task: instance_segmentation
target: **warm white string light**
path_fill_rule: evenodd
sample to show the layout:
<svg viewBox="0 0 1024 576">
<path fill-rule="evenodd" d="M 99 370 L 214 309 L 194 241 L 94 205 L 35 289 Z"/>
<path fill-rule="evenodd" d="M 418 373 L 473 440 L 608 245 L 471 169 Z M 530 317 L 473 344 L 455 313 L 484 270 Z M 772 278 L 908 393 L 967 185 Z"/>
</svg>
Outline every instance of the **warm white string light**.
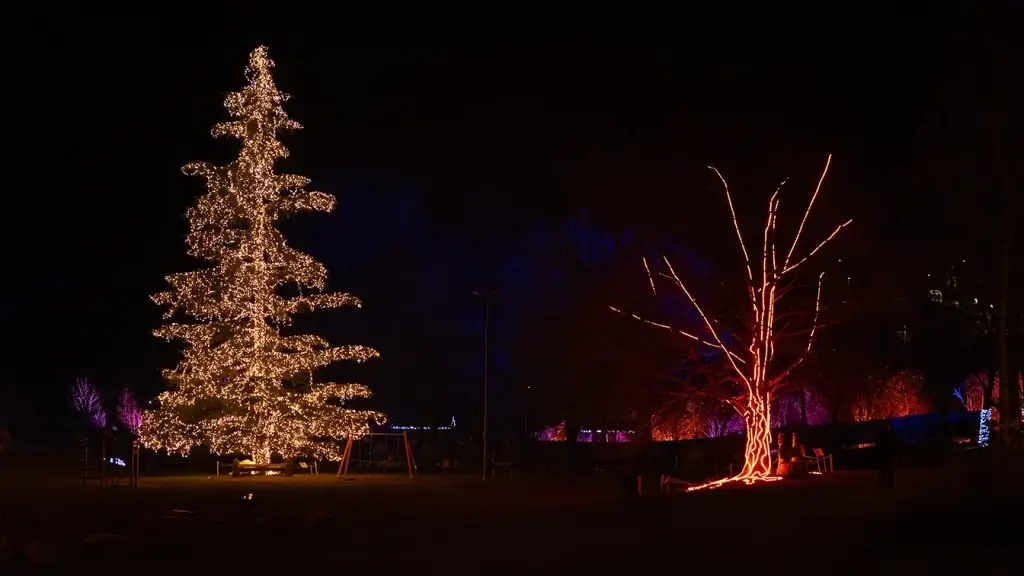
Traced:
<svg viewBox="0 0 1024 576">
<path fill-rule="evenodd" d="M 337 449 L 330 440 L 367 433 L 369 420 L 381 418 L 379 413 L 342 408 L 344 401 L 371 395 L 366 387 L 356 384 L 312 384 L 306 389 L 284 385 L 331 363 L 343 360 L 364 361 L 379 356 L 375 350 L 362 346 L 333 347 L 316 335 L 282 335 L 278 328 L 289 325 L 292 313 L 323 308 L 361 305 L 352 295 L 323 293 L 328 275 L 324 265 L 289 246 L 274 223 L 284 216 L 305 211 L 330 212 L 334 206 L 334 196 L 304 189 L 310 180 L 302 176 L 274 173 L 274 163 L 289 154 L 277 138 L 277 133 L 302 128 L 281 107 L 288 97 L 276 88 L 265 46 L 250 53 L 246 87 L 228 96 L 224 104 L 234 119 L 214 126 L 212 135 L 237 137 L 243 145 L 238 159 L 222 167 L 200 162 L 185 165 L 184 173 L 205 177 L 208 190 L 187 213 L 191 228 L 187 238 L 190 256 L 210 262 L 213 266 L 167 276 L 171 289 L 153 296 L 153 301 L 166 308 L 165 320 L 182 313 L 196 322 L 168 324 L 155 331 L 158 337 L 186 342 L 183 359 L 175 369 L 163 371 L 172 388 L 159 396 L 159 408 L 146 413 L 140 436 L 149 447 L 187 454 L 194 445 L 207 444 L 213 452 L 248 454 L 255 462 L 267 462 L 272 452 L 287 457 L 310 455 L 322 458 L 337 458 Z M 290 283 L 307 289 L 294 298 L 282 295 L 279 288 Z"/>
</svg>

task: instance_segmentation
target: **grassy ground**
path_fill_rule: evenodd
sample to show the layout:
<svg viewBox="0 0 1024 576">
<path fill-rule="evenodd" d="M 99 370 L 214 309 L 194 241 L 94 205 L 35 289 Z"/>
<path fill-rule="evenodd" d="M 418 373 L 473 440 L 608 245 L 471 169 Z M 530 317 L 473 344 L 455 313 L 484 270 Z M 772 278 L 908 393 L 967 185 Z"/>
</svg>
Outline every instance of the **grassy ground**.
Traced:
<svg viewBox="0 0 1024 576">
<path fill-rule="evenodd" d="M 360 571 L 364 574 L 439 571 L 462 573 L 610 573 L 644 570 L 720 573 L 756 566 L 799 573 L 895 573 L 905 570 L 947 569 L 986 562 L 989 569 L 1010 561 L 1018 543 L 991 536 L 993 525 L 1019 523 L 1021 505 L 1016 478 L 984 466 L 956 464 L 940 469 L 901 471 L 894 493 L 881 493 L 870 473 L 844 473 L 750 487 L 740 486 L 696 493 L 626 498 L 608 481 L 501 477 L 484 483 L 474 477 L 422 477 L 414 482 L 398 477 L 363 477 L 343 482 L 329 475 L 261 478 L 191 477 L 143 479 L 139 489 L 77 488 L 69 484 L 8 481 L 0 499 L 0 545 L 7 564 L 130 565 L 146 574 L 204 570 L 233 573 L 237 570 L 285 567 Z"/>
</svg>

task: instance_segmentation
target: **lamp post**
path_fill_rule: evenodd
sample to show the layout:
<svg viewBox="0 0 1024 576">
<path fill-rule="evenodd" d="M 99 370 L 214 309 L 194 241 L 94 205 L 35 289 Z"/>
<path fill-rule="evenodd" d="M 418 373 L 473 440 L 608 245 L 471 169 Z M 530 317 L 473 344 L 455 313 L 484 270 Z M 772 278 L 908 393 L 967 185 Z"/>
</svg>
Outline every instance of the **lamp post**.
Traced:
<svg viewBox="0 0 1024 576">
<path fill-rule="evenodd" d="M 498 293 L 493 290 L 486 291 L 473 291 L 472 294 L 484 300 L 484 340 L 483 363 L 483 411 L 482 434 L 482 479 L 487 480 L 487 458 L 488 452 L 487 448 L 488 418 L 488 391 L 489 361 L 489 311 L 491 299 Z"/>
</svg>

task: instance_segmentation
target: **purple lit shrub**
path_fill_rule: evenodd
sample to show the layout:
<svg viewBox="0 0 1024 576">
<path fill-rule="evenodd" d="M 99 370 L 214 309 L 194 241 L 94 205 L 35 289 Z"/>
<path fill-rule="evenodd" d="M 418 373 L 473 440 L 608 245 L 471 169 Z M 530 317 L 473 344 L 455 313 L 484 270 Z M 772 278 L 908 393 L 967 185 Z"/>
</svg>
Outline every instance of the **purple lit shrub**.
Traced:
<svg viewBox="0 0 1024 576">
<path fill-rule="evenodd" d="M 731 410 L 727 410 L 720 414 L 716 414 L 708 417 L 705 422 L 702 432 L 703 437 L 710 438 L 716 438 L 726 436 L 743 432 L 746 426 L 743 417 Z"/>
<path fill-rule="evenodd" d="M 128 389 L 124 389 L 121 393 L 118 400 L 117 409 L 118 417 L 122 425 L 133 435 L 137 435 L 138 431 L 142 424 L 143 412 L 134 397 Z"/>
<path fill-rule="evenodd" d="M 85 378 L 79 378 L 71 388 L 70 397 L 71 406 L 81 415 L 90 426 L 97 428 L 104 428 L 107 423 L 107 415 L 102 405 L 101 396 L 94 386 Z"/>
<path fill-rule="evenodd" d="M 803 394 L 806 411 L 806 425 L 813 426 L 823 425 L 830 422 L 830 414 L 822 399 L 817 395 L 809 391 L 803 391 L 773 399 L 771 409 L 772 429 L 784 428 L 804 424 L 803 417 L 804 406 L 801 406 L 801 393 Z"/>
<path fill-rule="evenodd" d="M 534 437 L 538 440 L 552 442 L 561 442 L 566 441 L 565 422 L 563 422 L 557 425 L 552 425 L 546 426 L 534 434 Z"/>
</svg>

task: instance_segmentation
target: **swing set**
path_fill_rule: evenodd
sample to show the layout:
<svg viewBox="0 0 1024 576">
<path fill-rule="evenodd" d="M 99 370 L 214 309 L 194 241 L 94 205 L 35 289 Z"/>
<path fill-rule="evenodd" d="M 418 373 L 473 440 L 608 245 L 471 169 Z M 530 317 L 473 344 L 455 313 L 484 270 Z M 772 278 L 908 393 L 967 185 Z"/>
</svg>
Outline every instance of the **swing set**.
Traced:
<svg viewBox="0 0 1024 576">
<path fill-rule="evenodd" d="M 345 444 L 337 474 L 338 479 L 349 473 L 354 447 L 356 452 L 356 465 L 362 471 L 376 470 L 382 472 L 388 472 L 391 468 L 403 468 L 403 462 L 410 480 L 417 476 L 417 468 L 407 433 L 404 431 L 400 433 L 367 433 L 358 438 L 349 437 Z M 384 437 L 384 455 L 375 457 L 374 453 L 375 437 Z M 397 458 L 389 451 L 390 441 L 392 437 L 396 438 L 395 448 L 399 450 L 399 454 Z M 367 448 L 364 455 L 364 444 Z"/>
</svg>

